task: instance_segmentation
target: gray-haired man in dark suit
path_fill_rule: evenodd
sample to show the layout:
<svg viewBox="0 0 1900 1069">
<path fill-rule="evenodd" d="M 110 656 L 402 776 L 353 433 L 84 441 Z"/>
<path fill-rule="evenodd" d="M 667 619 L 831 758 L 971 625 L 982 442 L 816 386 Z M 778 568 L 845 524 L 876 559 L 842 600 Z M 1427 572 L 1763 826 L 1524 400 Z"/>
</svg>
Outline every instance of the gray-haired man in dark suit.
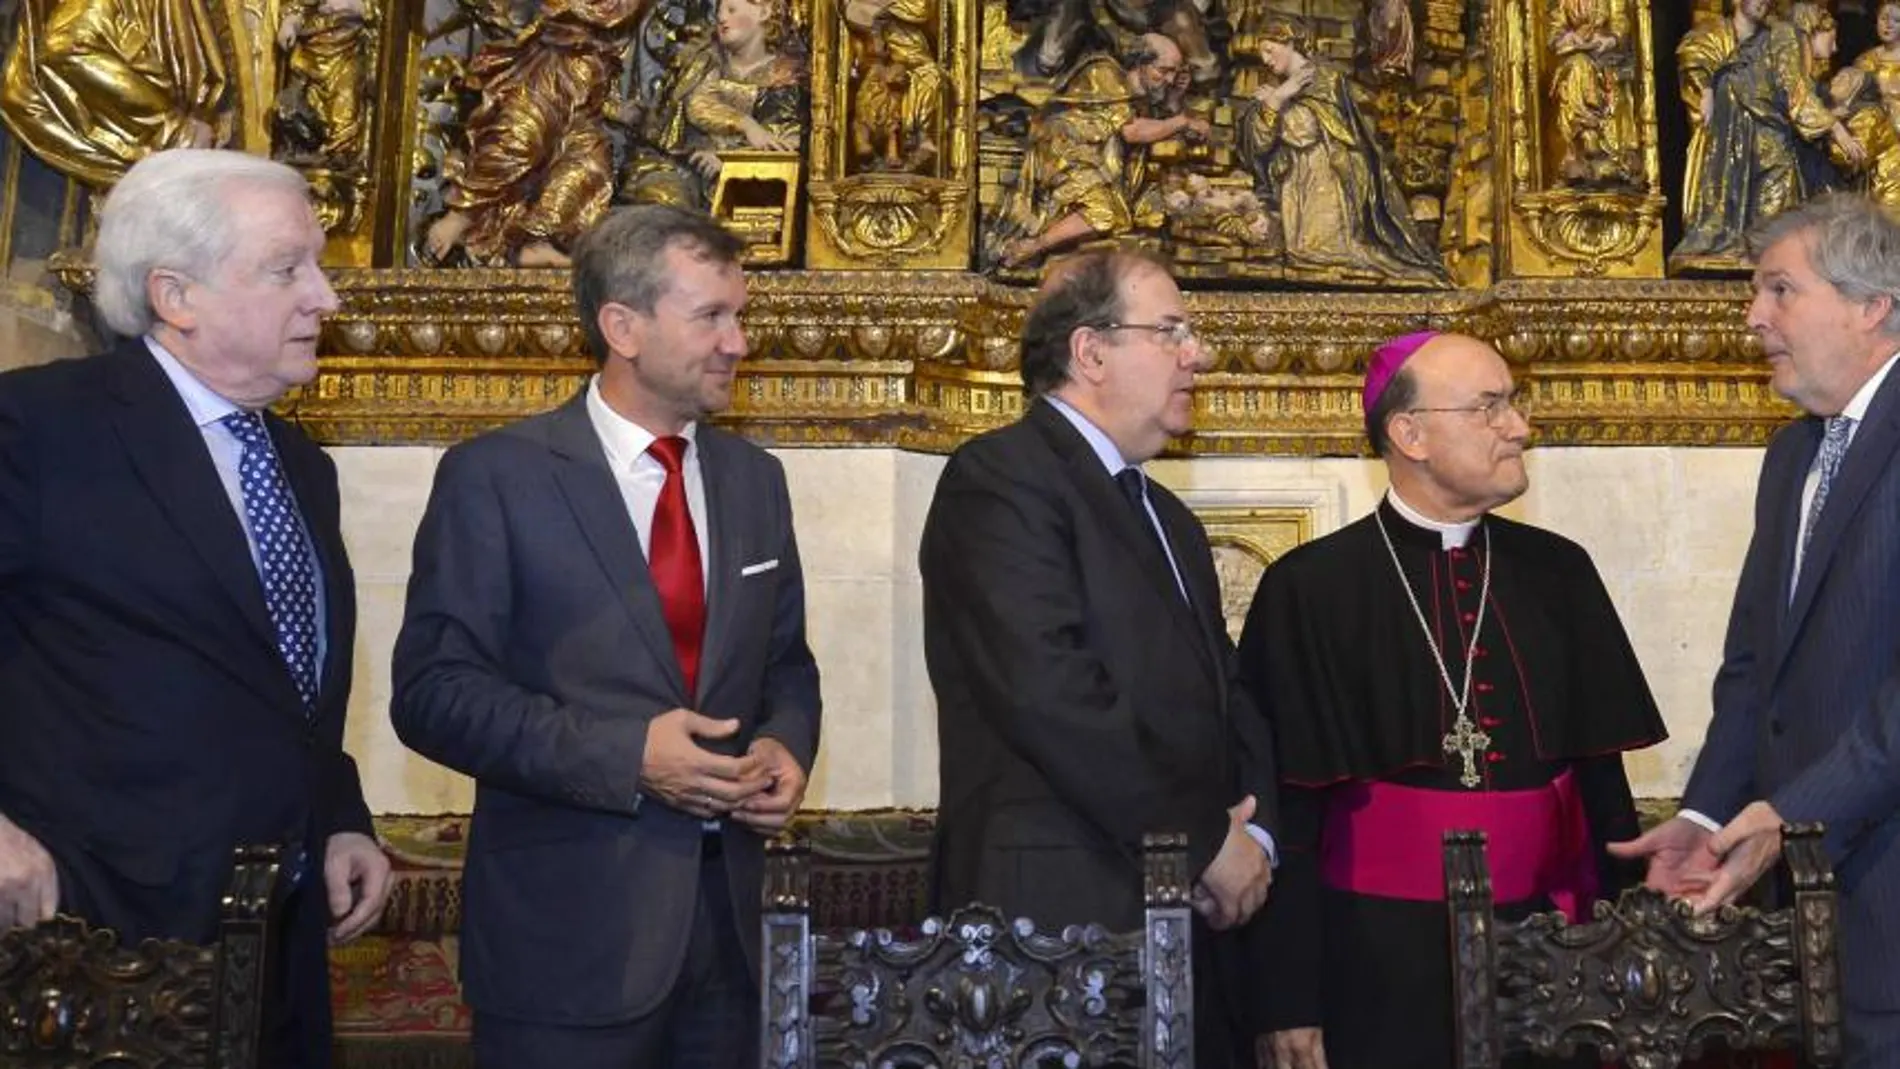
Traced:
<svg viewBox="0 0 1900 1069">
<path fill-rule="evenodd" d="M 1758 485 L 1754 534 L 1744 563 L 1714 693 L 1714 719 L 1676 817 L 1620 850 L 1650 857 L 1650 883 L 1670 893 L 1690 895 L 1705 912 L 1738 897 L 1779 858 L 1783 821 L 1823 821 L 1843 896 L 1842 942 L 1849 1065 L 1861 1069 L 1900 1065 L 1900 790 L 1900 388 L 1900 224 L 1865 198 L 1835 194 L 1776 216 L 1756 237 L 1755 297 L 1747 317 L 1773 369 L 1773 387 L 1808 413 L 1772 439 Z"/>
<path fill-rule="evenodd" d="M 640 1069 L 651 1066 L 738 1067 L 754 1059 L 762 843 L 799 805 L 819 739 L 818 673 L 805 639 L 803 584 L 782 466 L 759 448 L 702 422 L 729 404 L 734 371 L 747 346 L 740 317 L 747 296 L 738 241 L 703 214 L 646 206 L 615 212 L 579 245 L 574 269 L 577 307 L 601 370 L 586 389 L 559 409 L 469 441 L 445 455 L 418 537 L 405 620 L 395 653 L 393 722 L 410 747 L 478 780 L 465 886 L 462 969 L 479 1066 Z"/>
</svg>

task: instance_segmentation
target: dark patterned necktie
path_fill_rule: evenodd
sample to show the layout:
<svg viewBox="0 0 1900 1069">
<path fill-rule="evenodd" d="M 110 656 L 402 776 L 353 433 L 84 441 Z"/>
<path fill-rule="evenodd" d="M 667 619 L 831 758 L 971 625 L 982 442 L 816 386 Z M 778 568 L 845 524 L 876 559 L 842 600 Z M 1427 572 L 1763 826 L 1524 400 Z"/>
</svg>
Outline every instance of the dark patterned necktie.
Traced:
<svg viewBox="0 0 1900 1069">
<path fill-rule="evenodd" d="M 656 505 L 649 537 L 648 563 L 682 672 L 689 700 L 696 699 L 698 673 L 706 611 L 704 579 L 697 536 L 687 499 L 683 474 L 683 461 L 688 442 L 683 436 L 657 437 L 647 450 L 666 468 L 665 480 Z"/>
<path fill-rule="evenodd" d="M 265 603 L 279 651 L 301 697 L 306 715 L 314 712 L 318 686 L 316 572 L 300 514 L 278 461 L 260 414 L 242 410 L 220 420 L 242 447 L 239 474 L 247 524 L 256 544 Z"/>
<path fill-rule="evenodd" d="M 1823 512 L 1831 484 L 1838 471 L 1848 445 L 1856 420 L 1845 415 L 1827 418 L 1823 440 L 1820 450 L 1820 468 L 1818 481 L 1810 504 L 1801 542 L 1801 554 L 1803 559 Z"/>
</svg>

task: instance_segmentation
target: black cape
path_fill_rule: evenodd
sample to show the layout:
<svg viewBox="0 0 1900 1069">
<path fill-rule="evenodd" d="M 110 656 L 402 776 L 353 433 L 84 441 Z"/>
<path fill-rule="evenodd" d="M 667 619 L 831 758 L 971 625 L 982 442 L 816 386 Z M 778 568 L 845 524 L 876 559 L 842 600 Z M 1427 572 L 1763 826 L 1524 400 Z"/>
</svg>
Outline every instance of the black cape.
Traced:
<svg viewBox="0 0 1900 1069">
<path fill-rule="evenodd" d="M 1443 550 L 1439 533 L 1412 525 L 1384 502 L 1377 513 L 1291 552 L 1267 570 L 1255 595 L 1240 645 L 1242 675 L 1276 734 L 1281 780 L 1281 865 L 1268 903 L 1248 930 L 1279 963 L 1250 1007 L 1258 1031 L 1320 1025 L 1332 1069 L 1435 1069 L 1452 1063 L 1453 1023 L 1445 905 L 1357 895 L 1321 886 L 1317 856 L 1330 788 L 1357 781 L 1381 780 L 1418 788 L 1461 791 L 1462 761 L 1442 751 L 1456 711 L 1378 529 L 1381 517 L 1455 685 L 1462 685 L 1470 627 L 1476 620 L 1488 542 L 1492 559 L 1489 597 L 1476 649 L 1469 714 L 1492 740 L 1477 760 L 1481 790 L 1521 790 L 1543 786 L 1568 769 L 1576 779 L 1597 854 L 1600 892 L 1608 896 L 1640 879 L 1640 869 L 1608 858 L 1601 844 L 1635 836 L 1637 821 L 1620 753 L 1661 741 L 1666 732 L 1632 648 L 1594 565 L 1583 548 L 1552 533 L 1488 515 L 1461 550 Z M 1550 907 L 1541 902 L 1500 903 L 1501 914 Z"/>
</svg>

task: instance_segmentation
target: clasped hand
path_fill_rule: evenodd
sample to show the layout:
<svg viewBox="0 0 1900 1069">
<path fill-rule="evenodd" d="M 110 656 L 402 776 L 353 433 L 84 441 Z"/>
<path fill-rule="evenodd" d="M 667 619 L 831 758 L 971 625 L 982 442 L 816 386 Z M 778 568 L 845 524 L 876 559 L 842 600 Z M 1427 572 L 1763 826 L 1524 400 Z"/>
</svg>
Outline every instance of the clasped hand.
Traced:
<svg viewBox="0 0 1900 1069">
<path fill-rule="evenodd" d="M 1222 930 L 1244 923 L 1265 903 L 1272 879 L 1272 871 L 1265 851 L 1246 829 L 1256 810 L 1256 799 L 1250 794 L 1229 810 L 1229 827 L 1221 848 L 1195 885 L 1191 895 L 1191 904 L 1213 929 Z"/>
<path fill-rule="evenodd" d="M 807 781 L 806 772 L 778 739 L 763 736 L 753 740 L 744 756 L 730 756 L 709 751 L 695 740 L 732 738 L 741 727 L 737 719 L 716 720 L 683 708 L 675 708 L 655 718 L 648 727 L 641 773 L 643 791 L 688 814 L 705 820 L 729 817 L 764 833 L 781 829 L 803 799 Z"/>
</svg>

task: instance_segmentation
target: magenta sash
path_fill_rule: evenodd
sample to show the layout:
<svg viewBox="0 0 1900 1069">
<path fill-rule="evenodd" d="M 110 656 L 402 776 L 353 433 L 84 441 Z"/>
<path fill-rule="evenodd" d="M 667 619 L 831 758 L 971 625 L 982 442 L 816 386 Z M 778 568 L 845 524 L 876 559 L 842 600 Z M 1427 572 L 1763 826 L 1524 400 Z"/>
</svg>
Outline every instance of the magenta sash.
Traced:
<svg viewBox="0 0 1900 1069">
<path fill-rule="evenodd" d="M 1574 922 L 1584 920 L 1598 890 L 1594 849 L 1580 796 L 1568 769 L 1543 788 L 1517 791 L 1465 792 L 1420 789 L 1379 782 L 1353 782 L 1334 789 L 1325 820 L 1320 853 L 1321 876 L 1328 887 L 1352 893 L 1413 901 L 1444 901 L 1442 839 L 1447 830 L 1485 831 L 1494 900 L 1501 905 L 1546 896 Z"/>
</svg>

